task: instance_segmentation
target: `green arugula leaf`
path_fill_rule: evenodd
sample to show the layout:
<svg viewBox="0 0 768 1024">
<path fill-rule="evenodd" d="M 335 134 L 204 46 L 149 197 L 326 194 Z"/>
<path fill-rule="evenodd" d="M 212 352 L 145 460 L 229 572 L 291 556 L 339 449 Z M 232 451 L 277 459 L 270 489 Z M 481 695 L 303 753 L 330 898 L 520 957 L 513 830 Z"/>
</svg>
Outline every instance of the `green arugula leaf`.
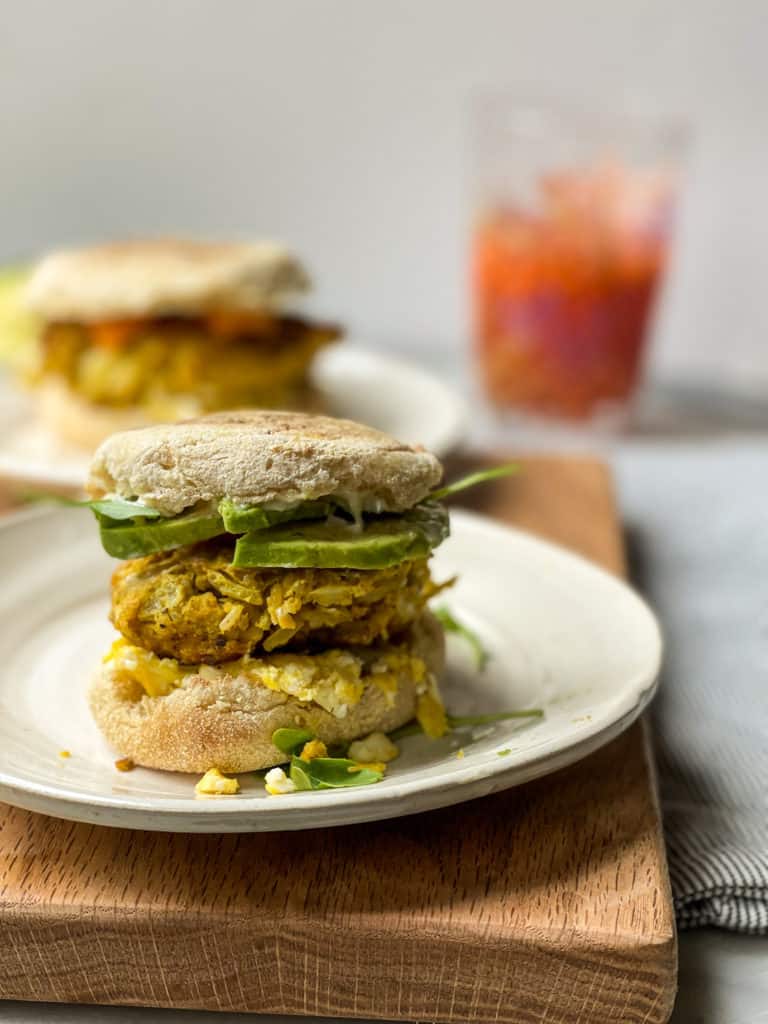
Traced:
<svg viewBox="0 0 768 1024">
<path fill-rule="evenodd" d="M 488 663 L 490 656 L 476 633 L 468 627 L 457 620 L 450 611 L 447 606 L 443 605 L 433 609 L 434 613 L 446 631 L 456 634 L 466 640 L 473 652 L 478 670 L 482 672 Z"/>
<path fill-rule="evenodd" d="M 457 493 L 491 480 L 516 474 L 520 467 L 516 464 L 508 464 L 484 470 L 480 470 L 443 487 L 433 492 L 428 496 L 429 500 L 440 501 Z"/>
<path fill-rule="evenodd" d="M 24 501 L 31 502 L 47 502 L 68 507 L 90 508 L 98 517 L 116 521 L 132 520 L 137 518 L 146 519 L 163 518 L 162 513 L 137 501 L 131 501 L 120 498 L 96 499 L 88 499 L 82 500 L 68 497 L 64 495 L 35 492 L 22 495 Z"/>
<path fill-rule="evenodd" d="M 297 791 L 305 791 L 313 789 L 312 781 L 306 771 L 307 763 L 302 761 L 293 755 L 291 762 L 289 773 L 289 777 L 294 784 Z"/>
<path fill-rule="evenodd" d="M 357 762 L 344 758 L 314 758 L 307 762 L 293 755 L 291 762 L 289 776 L 298 790 L 336 789 L 368 785 L 381 781 L 384 773 L 367 768 L 359 768 Z"/>
<path fill-rule="evenodd" d="M 540 708 L 529 708 L 524 711 L 501 711 L 491 712 L 486 715 L 446 715 L 447 723 L 450 729 L 462 729 L 475 725 L 489 725 L 495 722 L 504 722 L 517 718 L 544 718 L 544 710 Z M 410 736 L 418 736 L 423 735 L 424 731 L 415 718 L 410 721 L 387 734 L 394 744 Z M 509 749 L 499 752 L 500 756 L 511 753 Z"/>
<path fill-rule="evenodd" d="M 140 502 L 117 498 L 91 500 L 80 503 L 88 507 L 99 516 L 116 521 L 122 521 L 136 519 L 146 519 L 165 518 L 161 512 Z"/>
<path fill-rule="evenodd" d="M 273 732 L 271 739 L 274 746 L 282 752 L 291 756 L 298 753 L 303 749 L 304 745 L 315 738 L 314 734 L 306 730 L 286 728 L 280 728 Z"/>
<path fill-rule="evenodd" d="M 499 721 L 518 719 L 535 719 L 544 717 L 544 710 L 539 708 L 522 710 L 497 712 L 484 714 L 460 716 L 447 715 L 447 721 L 450 730 L 493 723 Z M 423 734 L 423 730 L 417 721 L 413 719 L 388 734 L 391 741 L 396 742 L 411 736 Z M 511 752 L 508 750 L 498 753 L 502 755 Z"/>
</svg>

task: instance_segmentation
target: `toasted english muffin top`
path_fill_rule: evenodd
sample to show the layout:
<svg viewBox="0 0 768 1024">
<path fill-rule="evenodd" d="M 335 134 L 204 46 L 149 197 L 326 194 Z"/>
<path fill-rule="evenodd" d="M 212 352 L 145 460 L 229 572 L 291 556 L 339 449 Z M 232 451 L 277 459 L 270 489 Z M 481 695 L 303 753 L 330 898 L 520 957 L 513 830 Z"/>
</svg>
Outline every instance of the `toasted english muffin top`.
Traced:
<svg viewBox="0 0 768 1024">
<path fill-rule="evenodd" d="M 311 282 L 305 269 L 294 255 L 281 245 L 271 241 L 221 243 L 174 239 L 138 239 L 51 252 L 35 266 L 24 293 L 27 306 L 45 319 L 83 322 L 168 315 L 198 315 L 217 310 L 249 312 L 276 307 L 287 295 L 307 290 Z"/>
<path fill-rule="evenodd" d="M 422 500 L 440 481 L 443 467 L 435 455 L 398 441 L 385 434 L 352 421 L 301 413 L 246 410 L 213 414 L 197 419 L 117 433 L 100 445 L 93 458 L 87 488 L 92 497 L 113 495 L 142 502 L 169 516 L 201 503 L 229 498 L 240 504 L 288 507 L 304 500 L 337 496 L 372 511 L 400 512 Z"/>
</svg>

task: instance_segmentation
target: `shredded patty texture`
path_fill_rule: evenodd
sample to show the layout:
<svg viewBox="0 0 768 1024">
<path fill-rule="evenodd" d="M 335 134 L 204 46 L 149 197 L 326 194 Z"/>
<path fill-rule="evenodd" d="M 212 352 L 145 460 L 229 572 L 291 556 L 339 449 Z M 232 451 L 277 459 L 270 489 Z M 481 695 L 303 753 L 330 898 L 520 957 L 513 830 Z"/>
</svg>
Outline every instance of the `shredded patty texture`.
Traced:
<svg viewBox="0 0 768 1024">
<path fill-rule="evenodd" d="M 340 645 L 365 645 L 399 636 L 419 617 L 428 599 L 442 588 L 432 581 L 425 558 L 380 570 L 236 568 L 231 565 L 232 540 L 220 539 L 124 562 L 113 575 L 111 621 L 128 640 L 161 656 L 174 658 L 188 664 L 216 664 L 259 651 L 320 649 Z"/>
</svg>

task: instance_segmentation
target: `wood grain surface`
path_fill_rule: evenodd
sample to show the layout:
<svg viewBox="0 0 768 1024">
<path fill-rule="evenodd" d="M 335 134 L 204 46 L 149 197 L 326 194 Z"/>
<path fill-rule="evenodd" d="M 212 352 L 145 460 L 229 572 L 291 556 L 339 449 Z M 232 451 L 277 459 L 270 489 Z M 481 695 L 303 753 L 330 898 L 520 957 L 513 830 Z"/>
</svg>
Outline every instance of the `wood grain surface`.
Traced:
<svg viewBox="0 0 768 1024">
<path fill-rule="evenodd" d="M 431 1021 L 600 1024 L 666 1021 L 672 1009 L 676 977 L 676 941 L 646 726 L 641 723 L 606 748 L 567 770 L 512 791 L 411 818 L 303 833 L 211 837 L 131 832 L 70 823 L 0 806 L 0 998 Z M 609 477 L 604 467 L 592 461 L 539 457 L 526 461 L 520 478 L 494 484 L 472 494 L 473 506 L 564 544 L 621 573 L 624 557 Z"/>
</svg>

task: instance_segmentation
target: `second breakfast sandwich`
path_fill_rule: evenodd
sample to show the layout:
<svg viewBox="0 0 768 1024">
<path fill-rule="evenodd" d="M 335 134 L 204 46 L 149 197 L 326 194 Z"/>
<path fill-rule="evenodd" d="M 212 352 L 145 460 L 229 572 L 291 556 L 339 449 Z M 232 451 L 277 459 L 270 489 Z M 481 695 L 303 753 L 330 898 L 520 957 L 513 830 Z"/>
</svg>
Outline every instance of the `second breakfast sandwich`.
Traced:
<svg viewBox="0 0 768 1024">
<path fill-rule="evenodd" d="M 26 304 L 42 320 L 38 362 L 31 375 L 41 419 L 62 439 L 92 450 L 107 436 L 118 430 L 233 408 L 313 408 L 315 402 L 308 374 L 316 352 L 341 334 L 335 325 L 316 323 L 291 312 L 292 304 L 311 284 L 305 268 L 292 253 L 279 244 L 264 241 L 220 243 L 175 239 L 138 239 L 50 253 L 34 268 L 26 288 Z"/>
<path fill-rule="evenodd" d="M 444 632 L 425 604 L 440 588 L 430 577 L 428 557 L 448 534 L 447 509 L 431 495 L 443 471 L 436 457 L 353 422 L 303 414 L 247 411 L 215 414 L 195 420 L 115 434 L 100 447 L 93 459 L 89 485 L 105 551 L 125 560 L 112 577 L 112 621 L 121 634 L 106 657 L 89 695 L 94 717 L 109 742 L 138 765 L 185 772 L 258 770 L 287 760 L 271 741 L 276 729 L 305 729 L 327 745 L 344 744 L 375 731 L 390 732 L 416 716 L 426 733 L 439 737 L 447 728 L 436 680 L 444 660 Z"/>
</svg>

